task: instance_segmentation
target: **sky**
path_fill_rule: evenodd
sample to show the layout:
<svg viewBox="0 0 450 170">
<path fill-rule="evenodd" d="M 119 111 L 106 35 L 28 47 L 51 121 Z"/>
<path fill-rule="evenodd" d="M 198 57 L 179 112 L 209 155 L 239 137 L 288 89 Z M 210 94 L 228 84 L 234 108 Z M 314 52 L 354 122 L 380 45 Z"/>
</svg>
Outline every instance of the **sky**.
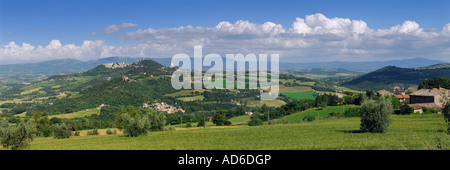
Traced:
<svg viewBox="0 0 450 170">
<path fill-rule="evenodd" d="M 168 0 L 154 1 L 134 0 L 120 1 L 108 0 L 0 0 L 0 64 L 22 63 L 67 58 L 89 60 L 114 56 L 169 58 L 179 53 L 185 53 L 192 56 L 194 46 L 202 45 L 204 55 L 209 53 L 226 54 L 280 54 L 280 62 L 361 61 L 372 61 L 417 58 L 417 57 L 440 60 L 450 62 L 450 1 L 446 0 L 425 1 L 403 0 L 344 0 L 340 1 L 332 0 L 298 1 L 282 0 L 275 1 L 255 0 Z"/>
</svg>

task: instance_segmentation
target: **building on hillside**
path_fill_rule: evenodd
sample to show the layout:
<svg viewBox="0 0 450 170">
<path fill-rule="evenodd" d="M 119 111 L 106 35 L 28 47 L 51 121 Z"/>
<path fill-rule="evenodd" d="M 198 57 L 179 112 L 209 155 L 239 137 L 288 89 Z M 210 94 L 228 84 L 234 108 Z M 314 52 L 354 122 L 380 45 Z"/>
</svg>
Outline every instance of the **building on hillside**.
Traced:
<svg viewBox="0 0 450 170">
<path fill-rule="evenodd" d="M 377 92 L 377 96 L 385 96 L 392 95 L 392 93 L 388 91 L 383 89 L 384 90 L 377 91 L 376 94 Z"/>
<path fill-rule="evenodd" d="M 445 103 L 446 103 L 450 96 L 450 90 L 442 88 L 438 87 L 440 88 L 426 89 L 421 89 L 411 94 L 410 95 L 410 104 L 409 104 L 402 106 L 400 112 L 402 113 L 406 113 L 406 112 L 411 106 L 414 110 L 415 113 L 417 111 L 421 113 L 423 112 L 422 107 L 423 107 L 436 110 L 439 112 L 441 111 Z"/>
<path fill-rule="evenodd" d="M 394 86 L 393 91 L 395 92 L 399 92 L 404 90 L 402 88 L 398 86 Z"/>
<path fill-rule="evenodd" d="M 393 96 L 397 98 L 400 100 L 400 102 L 404 102 L 410 99 L 410 96 L 407 94 L 401 93 L 403 94 L 395 95 Z"/>
</svg>

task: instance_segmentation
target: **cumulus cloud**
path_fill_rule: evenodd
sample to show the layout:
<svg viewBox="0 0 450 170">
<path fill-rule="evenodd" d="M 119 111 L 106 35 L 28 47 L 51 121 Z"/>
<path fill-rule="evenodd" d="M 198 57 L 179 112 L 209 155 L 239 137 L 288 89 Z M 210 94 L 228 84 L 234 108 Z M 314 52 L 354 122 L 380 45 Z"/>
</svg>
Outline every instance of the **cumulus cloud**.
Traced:
<svg viewBox="0 0 450 170">
<path fill-rule="evenodd" d="M 213 52 L 246 53 L 279 52 L 281 57 L 288 58 L 298 61 L 307 61 L 316 60 L 320 61 L 332 59 L 341 60 L 379 60 L 395 57 L 401 58 L 422 57 L 434 56 L 449 45 L 450 34 L 450 24 L 446 25 L 440 33 L 435 29 L 422 29 L 419 24 L 413 21 L 407 21 L 389 28 L 375 30 L 370 28 L 367 23 L 361 20 L 353 20 L 346 18 L 329 18 L 322 14 L 308 15 L 304 18 L 296 18 L 290 28 L 285 28 L 281 25 L 271 22 L 260 24 L 242 20 L 232 23 L 224 21 L 219 23 L 214 27 L 198 27 L 188 26 L 173 28 L 152 29 L 152 28 L 125 33 L 119 38 L 126 40 L 140 41 L 145 43 L 165 45 L 174 44 L 180 49 L 188 49 L 196 45 L 201 45 Z"/>
<path fill-rule="evenodd" d="M 286 28 L 274 22 L 254 23 L 244 20 L 233 22 L 223 21 L 212 27 L 198 27 L 188 25 L 175 28 L 165 28 L 157 29 L 151 28 L 141 29 L 131 32 L 126 32 L 118 36 L 120 40 L 133 41 L 135 45 L 123 46 L 111 46 L 102 41 L 91 41 L 87 40 L 81 45 L 68 44 L 64 45 L 57 40 L 53 40 L 45 47 L 39 46 L 35 47 L 25 43 L 18 45 L 13 42 L 0 47 L 0 60 L 24 59 L 29 58 L 35 59 L 52 58 L 71 58 L 84 59 L 114 56 L 149 57 L 171 57 L 179 52 L 191 55 L 194 45 L 203 45 L 203 54 L 214 53 L 222 54 L 233 53 L 269 53 L 278 53 L 282 62 L 302 62 L 339 60 L 344 61 L 357 61 L 380 60 L 422 57 L 448 60 L 448 56 L 450 49 L 450 23 L 444 26 L 439 33 L 439 29 L 429 29 L 423 28 L 414 21 L 407 21 L 391 27 L 376 30 L 369 27 L 367 23 L 361 20 L 354 20 L 346 18 L 329 18 L 319 13 L 295 19 L 290 27 Z M 112 25 L 105 29 L 104 33 L 113 33 L 129 27 L 137 27 L 137 24 L 127 23 Z"/>
<path fill-rule="evenodd" d="M 119 32 L 124 29 L 129 28 L 134 28 L 138 27 L 138 25 L 133 23 L 122 23 L 118 25 L 114 24 L 109 26 L 104 29 L 104 33 L 109 34 Z"/>
<path fill-rule="evenodd" d="M 82 45 L 78 46 L 74 44 L 70 44 L 62 45 L 59 40 L 53 40 L 46 46 L 37 46 L 37 47 L 27 43 L 17 44 L 15 42 L 11 42 L 6 45 L 0 46 L 0 64 L 6 64 L 23 62 L 36 61 L 55 59 L 70 58 L 86 60 L 98 58 L 102 56 L 103 50 L 108 48 L 103 41 L 95 41 L 85 40 Z"/>
</svg>

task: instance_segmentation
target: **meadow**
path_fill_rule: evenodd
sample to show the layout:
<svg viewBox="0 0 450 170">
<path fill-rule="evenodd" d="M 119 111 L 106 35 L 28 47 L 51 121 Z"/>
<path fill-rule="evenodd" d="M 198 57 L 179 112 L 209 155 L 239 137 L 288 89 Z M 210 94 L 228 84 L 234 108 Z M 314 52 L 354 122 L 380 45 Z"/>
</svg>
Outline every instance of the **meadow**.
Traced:
<svg viewBox="0 0 450 170">
<path fill-rule="evenodd" d="M 83 136 L 73 136 L 68 139 L 55 139 L 51 137 L 43 138 L 44 137 L 37 138 L 33 141 L 30 149 L 41 150 L 64 149 L 127 150 L 145 149 L 160 150 L 169 150 L 186 149 L 209 150 L 296 150 L 310 149 L 317 150 L 340 150 L 344 149 L 353 150 L 422 150 L 434 149 L 438 145 L 446 146 L 450 144 L 450 135 L 446 134 L 446 127 L 444 123 L 442 115 L 433 114 L 431 115 L 393 115 L 393 121 L 387 133 L 360 133 L 359 128 L 360 122 L 360 118 L 334 118 L 326 119 L 310 122 L 287 124 L 277 124 L 258 126 L 237 126 L 225 128 L 220 127 L 212 128 L 193 128 L 190 130 L 182 130 L 151 132 L 146 136 L 136 137 L 125 137 L 119 134 L 113 135 Z"/>
<path fill-rule="evenodd" d="M 327 118 L 331 112 L 335 112 L 336 113 L 341 112 L 341 113 L 345 111 L 347 109 L 355 107 L 359 107 L 360 106 L 352 105 L 345 105 L 343 106 L 329 106 L 318 108 L 311 108 L 304 111 L 298 112 L 282 118 L 278 119 L 279 122 L 287 121 L 288 122 L 296 122 L 301 121 L 304 117 L 309 116 L 313 116 L 320 119 Z"/>
<path fill-rule="evenodd" d="M 79 117 L 83 117 L 90 116 L 95 114 L 100 115 L 100 110 L 94 109 L 95 110 L 83 111 L 75 112 L 66 114 L 50 115 L 47 117 L 50 119 L 54 117 L 61 118 L 65 118 L 70 119 Z"/>
<path fill-rule="evenodd" d="M 282 94 L 286 95 L 286 96 L 291 98 L 295 100 L 306 99 L 310 99 L 314 100 L 315 98 L 315 96 L 313 96 L 317 93 L 314 91 L 304 91 L 302 92 L 282 92 Z"/>
</svg>

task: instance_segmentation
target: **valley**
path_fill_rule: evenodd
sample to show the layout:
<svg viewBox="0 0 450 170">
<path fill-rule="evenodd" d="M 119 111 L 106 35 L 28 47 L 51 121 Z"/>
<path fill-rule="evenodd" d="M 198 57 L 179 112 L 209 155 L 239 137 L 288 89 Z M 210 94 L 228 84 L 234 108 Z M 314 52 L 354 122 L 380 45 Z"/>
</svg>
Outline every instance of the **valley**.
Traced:
<svg viewBox="0 0 450 170">
<path fill-rule="evenodd" d="M 360 118 L 346 115 L 355 111 L 360 112 L 361 102 L 367 97 L 380 101 L 380 96 L 368 93 L 384 89 L 395 93 L 394 87 L 399 86 L 403 90 L 414 92 L 419 87 L 433 85 L 432 81 L 423 85 L 426 80 L 436 77 L 449 77 L 450 69 L 446 64 L 415 68 L 384 67 L 369 73 L 356 72 L 343 69 L 311 69 L 283 70 L 280 75 L 279 96 L 274 100 L 259 100 L 260 89 L 207 89 L 175 90 L 171 85 L 171 75 L 177 68 L 168 67 L 152 60 L 139 60 L 123 64 L 100 64 L 93 68 L 80 72 L 36 77 L 36 81 L 28 82 L 24 79 L 15 83 L 8 81 L 4 83 L 0 95 L 0 117 L 11 125 L 32 119 L 38 120 L 40 128 L 35 139 L 31 144 L 31 149 L 191 149 L 430 149 L 427 144 L 434 145 L 436 137 L 445 143 L 450 143 L 449 139 L 445 137 L 441 115 L 395 115 L 391 130 L 384 135 L 359 134 L 358 130 Z M 148 115 L 160 121 L 157 130 L 151 130 L 148 134 L 134 138 L 122 138 L 130 134 L 120 127 L 123 115 Z M 64 123 L 70 127 L 71 138 L 66 139 L 53 139 L 55 127 Z M 417 134 L 416 140 L 393 144 L 388 142 L 398 142 Z M 217 122 L 217 115 L 222 115 L 224 124 Z M 400 102 L 393 109 L 397 109 L 407 102 Z M 188 138 L 188 141 L 175 141 L 173 140 Z M 416 127 L 424 127 L 427 131 L 423 131 Z M 227 144 L 218 141 L 227 140 Z M 206 135 L 210 140 L 204 141 Z M 260 141 L 256 145 L 252 141 Z M 281 141 L 277 139 L 289 139 Z"/>
</svg>

